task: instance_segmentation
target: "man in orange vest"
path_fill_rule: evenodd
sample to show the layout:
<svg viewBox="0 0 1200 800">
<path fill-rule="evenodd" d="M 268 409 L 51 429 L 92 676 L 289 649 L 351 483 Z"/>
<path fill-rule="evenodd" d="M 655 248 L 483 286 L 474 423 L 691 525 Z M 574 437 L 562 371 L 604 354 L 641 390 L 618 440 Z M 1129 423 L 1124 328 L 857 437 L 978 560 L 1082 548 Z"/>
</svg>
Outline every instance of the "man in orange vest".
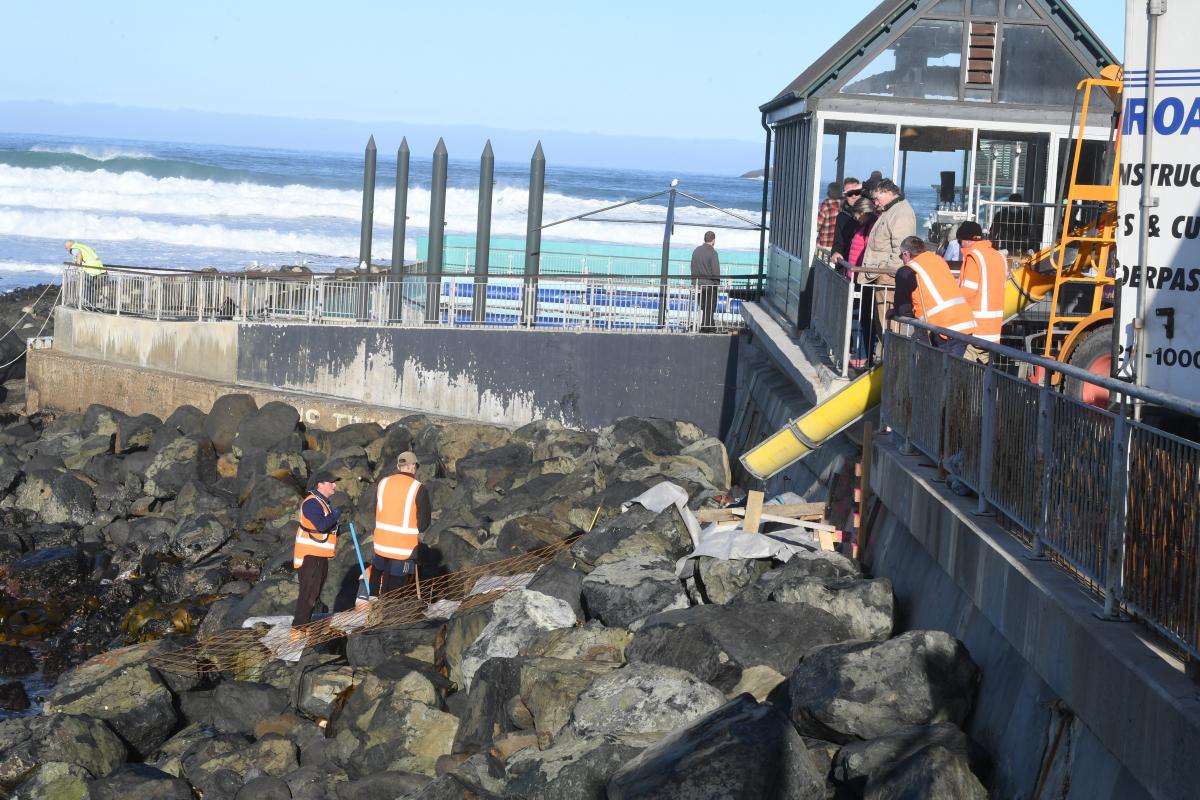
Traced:
<svg viewBox="0 0 1200 800">
<path fill-rule="evenodd" d="M 999 345 L 1004 314 L 1005 288 L 1008 266 L 1006 257 L 994 248 L 991 241 L 984 239 L 981 226 L 975 221 L 966 221 L 960 225 L 957 234 L 963 254 L 963 259 L 959 279 L 963 297 L 972 309 L 976 323 L 974 336 Z M 989 353 L 986 349 L 968 344 L 965 354 L 966 359 L 983 364 L 989 363 Z"/>
<path fill-rule="evenodd" d="M 293 556 L 293 567 L 299 571 L 299 589 L 292 626 L 302 625 L 309 622 L 327 576 L 329 561 L 335 554 L 337 537 L 335 530 L 341 512 L 331 506 L 330 499 L 335 491 L 338 477 L 327 471 L 317 473 L 313 481 L 313 489 L 302 501 L 295 538 Z"/>
<path fill-rule="evenodd" d="M 923 240 L 915 236 L 904 238 L 900 246 L 900 255 L 904 266 L 897 271 L 895 304 L 887 316 L 919 318 L 934 325 L 961 333 L 974 335 L 976 323 L 969 307 L 962 295 L 958 284 L 945 261 L 935 253 L 927 249 Z M 930 334 L 930 341 L 936 346 L 947 349 L 957 356 L 963 356 L 967 344 L 937 334 Z"/>
<path fill-rule="evenodd" d="M 420 541 L 420 534 L 430 526 L 431 506 L 428 490 L 415 476 L 418 465 L 417 455 L 408 450 L 398 456 L 396 462 L 397 473 L 381 479 L 376 490 L 376 520 L 373 540 L 372 589 L 377 595 L 405 585 L 414 573 L 416 566 L 415 554 Z"/>
</svg>

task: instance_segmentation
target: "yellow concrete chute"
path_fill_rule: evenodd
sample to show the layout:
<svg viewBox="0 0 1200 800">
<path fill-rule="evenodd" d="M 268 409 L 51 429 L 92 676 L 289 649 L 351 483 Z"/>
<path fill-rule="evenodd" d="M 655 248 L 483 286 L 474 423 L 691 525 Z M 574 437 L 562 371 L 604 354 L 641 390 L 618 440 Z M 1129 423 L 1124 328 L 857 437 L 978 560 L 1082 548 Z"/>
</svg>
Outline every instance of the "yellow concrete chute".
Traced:
<svg viewBox="0 0 1200 800">
<path fill-rule="evenodd" d="M 875 367 L 857 378 L 824 402 L 819 404 L 741 456 L 740 461 L 747 471 L 759 480 L 766 480 L 819 447 L 828 439 L 852 425 L 880 402 L 883 382 L 883 367 Z M 1005 316 L 1006 322 L 1029 305 L 1046 297 L 1054 289 L 1055 275 L 1036 272 L 1030 265 L 1039 261 L 1043 253 L 1031 257 L 1024 266 L 1012 272 L 1006 285 Z"/>
</svg>

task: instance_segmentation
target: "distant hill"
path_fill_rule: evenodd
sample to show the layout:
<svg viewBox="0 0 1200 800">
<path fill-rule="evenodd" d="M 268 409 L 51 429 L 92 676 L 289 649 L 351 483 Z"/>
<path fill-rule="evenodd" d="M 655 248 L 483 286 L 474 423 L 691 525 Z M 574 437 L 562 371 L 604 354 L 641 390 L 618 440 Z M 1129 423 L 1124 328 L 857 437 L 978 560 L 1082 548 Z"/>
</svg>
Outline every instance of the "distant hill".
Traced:
<svg viewBox="0 0 1200 800">
<path fill-rule="evenodd" d="M 741 175 L 739 177 L 746 179 L 760 179 L 764 177 L 764 169 L 758 169 L 752 170 Z"/>
</svg>

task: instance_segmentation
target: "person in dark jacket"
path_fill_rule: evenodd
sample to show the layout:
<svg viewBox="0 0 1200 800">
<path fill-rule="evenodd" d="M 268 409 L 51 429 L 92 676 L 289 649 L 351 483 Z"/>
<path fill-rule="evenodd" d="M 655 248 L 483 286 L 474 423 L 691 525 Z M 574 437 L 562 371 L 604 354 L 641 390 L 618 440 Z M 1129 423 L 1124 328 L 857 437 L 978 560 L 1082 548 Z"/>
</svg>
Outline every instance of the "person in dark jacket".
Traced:
<svg viewBox="0 0 1200 800">
<path fill-rule="evenodd" d="M 859 226 L 859 221 L 855 215 L 854 206 L 863 196 L 863 188 L 858 178 L 846 177 L 843 183 L 843 198 L 835 224 L 834 240 L 831 250 L 831 261 L 835 266 L 841 262 L 848 260 L 851 242 L 855 232 Z"/>
<path fill-rule="evenodd" d="M 313 478 L 313 489 L 302 501 L 294 545 L 293 566 L 298 570 L 299 590 L 294 612 L 293 627 L 309 623 L 327 576 L 329 561 L 336 552 L 336 528 L 341 512 L 332 507 L 330 498 L 336 490 L 337 477 L 330 472 L 321 471 Z"/>
<path fill-rule="evenodd" d="M 701 333 L 714 332 L 714 316 L 718 299 L 720 272 L 720 262 L 715 246 L 716 234 L 712 231 L 707 231 L 704 235 L 702 244 L 693 251 L 691 262 L 691 273 L 698 296 L 698 306 L 702 312 Z"/>
</svg>

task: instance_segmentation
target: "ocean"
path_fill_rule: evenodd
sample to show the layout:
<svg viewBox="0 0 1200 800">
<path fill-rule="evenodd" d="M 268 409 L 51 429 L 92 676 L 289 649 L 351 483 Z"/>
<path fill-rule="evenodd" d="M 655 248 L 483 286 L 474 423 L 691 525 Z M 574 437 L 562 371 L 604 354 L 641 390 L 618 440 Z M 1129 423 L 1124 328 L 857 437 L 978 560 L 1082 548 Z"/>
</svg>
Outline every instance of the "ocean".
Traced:
<svg viewBox="0 0 1200 800">
<path fill-rule="evenodd" d="M 364 155 L 136 141 L 86 140 L 0 133 L 0 289 L 43 282 L 60 273 L 64 239 L 76 239 L 91 244 L 106 263 L 136 266 L 237 270 L 256 265 L 304 264 L 318 271 L 357 265 Z M 761 200 L 761 179 L 577 167 L 555 164 L 549 154 L 543 219 L 546 224 L 661 190 L 678 177 L 680 190 L 757 222 Z M 607 213 L 609 219 L 657 221 L 653 224 L 575 221 L 546 230 L 542 250 L 553 251 L 555 242 L 615 243 L 645 247 L 647 254 L 661 252 L 665 198 Z M 528 154 L 497 154 L 492 231 L 494 239 L 524 241 L 528 198 Z M 475 229 L 478 199 L 478 157 L 450 160 L 446 215 L 448 236 L 472 235 Z M 390 263 L 397 143 L 381 142 L 378 163 L 372 261 Z M 411 160 L 405 259 L 417 259 L 419 240 L 427 234 L 432 162 L 415 154 Z M 676 220 L 700 225 L 741 224 L 718 211 L 680 199 Z M 720 250 L 758 253 L 758 232 L 717 229 Z M 684 249 L 699 243 L 705 228 L 678 225 L 673 243 Z"/>
<path fill-rule="evenodd" d="M 358 258 L 363 155 L 156 142 L 88 139 L 0 133 L 0 291 L 45 282 L 60 274 L 66 238 L 91 244 L 107 264 L 151 267 L 240 269 L 302 263 L 319 272 L 356 265 Z M 543 221 L 549 223 L 662 190 L 678 177 L 680 190 L 757 223 L 761 204 L 762 179 L 558 165 L 548 153 Z M 601 221 L 577 221 L 549 228 L 543 234 L 543 252 L 580 251 L 580 244 L 624 244 L 653 260 L 661 253 L 665 197 L 606 213 Z M 500 153 L 496 162 L 492 230 L 494 246 L 521 248 L 526 228 L 529 154 Z M 447 242 L 466 242 L 476 229 L 478 157 L 450 159 L 446 217 Z M 372 261 L 390 263 L 395 181 L 395 142 L 379 142 Z M 405 259 L 411 262 L 423 253 L 422 240 L 427 234 L 431 176 L 431 160 L 414 154 L 411 160 Z M 680 198 L 673 244 L 677 257 L 699 243 L 706 226 L 742 224 L 720 211 Z M 717 228 L 719 249 L 727 262 L 757 263 L 758 232 Z M 933 191 L 909 193 L 921 221 L 934 203 Z"/>
</svg>

